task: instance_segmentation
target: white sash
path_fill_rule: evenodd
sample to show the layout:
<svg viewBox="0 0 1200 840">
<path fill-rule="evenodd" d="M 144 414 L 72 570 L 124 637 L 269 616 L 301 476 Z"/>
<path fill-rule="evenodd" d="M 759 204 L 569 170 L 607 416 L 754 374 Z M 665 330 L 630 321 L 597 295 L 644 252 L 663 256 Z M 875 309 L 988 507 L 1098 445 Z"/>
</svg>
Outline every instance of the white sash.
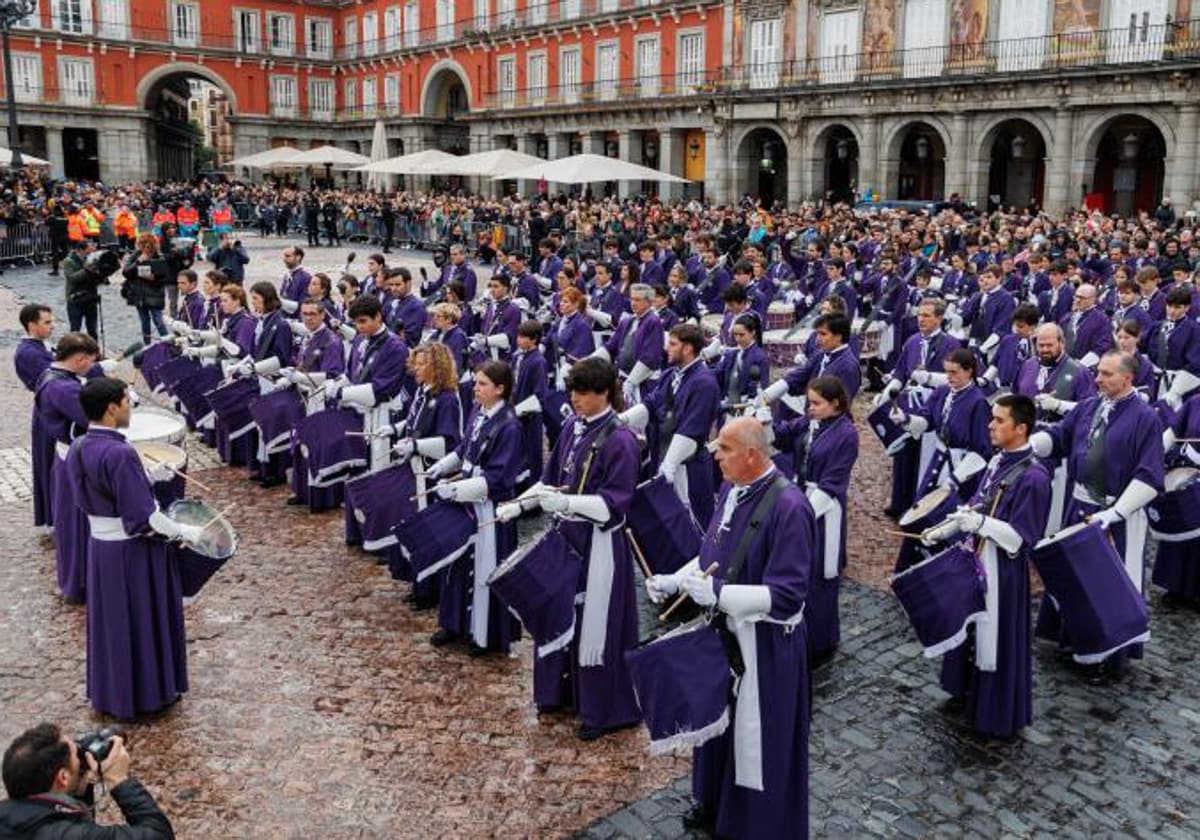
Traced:
<svg viewBox="0 0 1200 840">
<path fill-rule="evenodd" d="M 593 525 L 587 578 L 583 604 L 582 623 L 579 639 L 579 662 L 581 667 L 596 667 L 603 666 L 608 619 L 615 565 L 613 552 L 612 531 L 603 530 L 599 525 Z"/>
<path fill-rule="evenodd" d="M 471 632 L 474 642 L 481 647 L 487 647 L 490 597 L 490 590 L 487 584 L 489 578 L 497 566 L 497 544 L 494 520 L 494 503 L 489 500 L 473 504 L 477 521 L 491 523 L 481 528 L 476 535 L 474 543 L 474 573 L 472 597 Z"/>
<path fill-rule="evenodd" d="M 999 578 L 997 546 L 992 540 L 982 538 L 981 557 L 984 567 L 986 579 L 985 610 L 983 614 L 975 619 L 976 640 L 975 659 L 976 667 L 982 671 L 993 672 L 997 669 L 999 616 Z"/>
</svg>

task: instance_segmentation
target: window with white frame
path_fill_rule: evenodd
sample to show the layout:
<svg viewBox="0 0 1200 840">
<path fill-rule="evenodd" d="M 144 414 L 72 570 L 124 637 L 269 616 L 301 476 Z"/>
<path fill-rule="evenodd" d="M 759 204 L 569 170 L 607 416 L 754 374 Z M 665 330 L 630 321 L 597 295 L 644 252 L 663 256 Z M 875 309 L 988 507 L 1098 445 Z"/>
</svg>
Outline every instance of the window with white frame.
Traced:
<svg viewBox="0 0 1200 840">
<path fill-rule="evenodd" d="M 260 52 L 260 19 L 258 10 L 250 10 L 240 9 L 234 11 L 236 46 L 239 51 L 252 54 Z"/>
<path fill-rule="evenodd" d="M 497 64 L 497 75 L 500 105 L 510 106 L 514 105 L 516 100 L 516 57 L 509 56 L 498 59 Z"/>
<path fill-rule="evenodd" d="M 358 22 L 356 17 L 350 17 L 344 20 L 343 43 L 343 53 L 346 58 L 357 58 L 358 34 Z"/>
<path fill-rule="evenodd" d="M 615 12 L 619 10 L 620 0 L 600 0 L 600 11 L 606 13 Z"/>
<path fill-rule="evenodd" d="M 947 34 L 947 0 L 905 0 L 903 67 L 904 76 L 908 78 L 931 77 L 940 75 L 944 64 Z"/>
<path fill-rule="evenodd" d="M 172 43 L 177 46 L 193 47 L 199 44 L 200 35 L 199 30 L 199 7 L 197 3 L 188 1 L 173 0 L 171 10 Z"/>
<path fill-rule="evenodd" d="M 577 18 L 581 15 L 581 0 L 560 0 L 560 19 L 565 20 L 569 20 Z"/>
<path fill-rule="evenodd" d="M 559 85 L 562 97 L 567 102 L 574 102 L 578 100 L 581 83 L 581 50 L 578 46 L 561 50 L 559 62 Z"/>
<path fill-rule="evenodd" d="M 42 66 L 42 59 L 40 54 L 32 53 L 21 53 L 13 52 L 12 57 L 12 68 L 16 102 L 39 102 L 43 97 Z"/>
<path fill-rule="evenodd" d="M 295 76 L 276 75 L 271 77 L 271 100 L 272 112 L 275 116 L 286 117 L 295 117 L 297 113 L 297 81 Z"/>
<path fill-rule="evenodd" d="M 777 86 L 780 76 L 780 61 L 782 46 L 782 20 L 778 18 L 752 21 L 749 30 L 749 72 L 751 86 L 755 88 L 770 88 Z"/>
<path fill-rule="evenodd" d="M 375 77 L 365 77 L 362 81 L 362 104 L 363 114 L 372 115 L 377 111 L 378 103 L 377 80 Z"/>
<path fill-rule="evenodd" d="M 548 16 L 548 4 L 547 0 L 529 0 L 526 9 L 526 25 L 542 25 L 546 23 Z"/>
<path fill-rule="evenodd" d="M 818 65 L 819 78 L 822 83 L 848 83 L 856 77 L 859 29 L 859 12 L 856 8 L 839 11 L 822 13 L 818 49 L 819 54 Z"/>
<path fill-rule="evenodd" d="M 334 81 L 327 79 L 309 79 L 309 113 L 313 117 L 332 119 L 335 109 L 335 90 Z"/>
<path fill-rule="evenodd" d="M 475 31 L 487 31 L 490 24 L 490 0 L 474 0 L 474 20 L 472 26 Z"/>
<path fill-rule="evenodd" d="M 308 58 L 332 58 L 332 49 L 333 27 L 331 20 L 324 18 L 315 18 L 311 17 L 306 19 L 306 46 Z"/>
<path fill-rule="evenodd" d="M 400 78 L 399 74 L 387 74 L 384 80 L 384 101 L 385 107 L 388 113 L 394 113 L 399 111 L 401 104 L 401 93 Z"/>
<path fill-rule="evenodd" d="M 996 54 L 996 69 L 1001 72 L 1039 69 L 1045 61 L 1047 48 L 1046 37 L 1049 33 L 1049 24 L 1052 13 L 1052 5 L 1049 0 L 1001 0 L 999 13 L 997 39 L 993 46 Z"/>
<path fill-rule="evenodd" d="M 419 42 L 420 20 L 420 6 L 418 0 L 408 0 L 404 6 L 404 45 L 409 48 L 416 47 Z"/>
<path fill-rule="evenodd" d="M 129 5 L 128 0 L 99 0 L 98 7 L 98 32 L 103 37 L 119 39 L 126 39 L 130 38 L 129 23 Z"/>
<path fill-rule="evenodd" d="M 680 33 L 676 57 L 677 91 L 687 92 L 692 88 L 705 84 L 705 37 L 703 31 Z"/>
<path fill-rule="evenodd" d="M 1166 35 L 1166 24 L 1170 8 L 1167 0 L 1110 0 L 1108 5 L 1109 27 L 1108 59 L 1114 63 L 1156 61 L 1161 58 Z"/>
<path fill-rule="evenodd" d="M 546 95 L 547 77 L 547 58 L 544 52 L 530 53 L 527 58 L 527 84 L 529 104 L 538 105 L 544 103 Z"/>
<path fill-rule="evenodd" d="M 53 28 L 61 32 L 73 34 L 92 34 L 92 0 L 54 0 L 53 13 Z"/>
<path fill-rule="evenodd" d="M 40 28 L 41 24 L 40 11 L 40 3 L 35 0 L 32 11 L 26 16 L 15 22 L 13 25 L 18 28 Z"/>
<path fill-rule="evenodd" d="M 635 63 L 634 74 L 638 83 L 639 91 L 641 96 L 656 96 L 658 92 L 660 68 L 660 59 L 659 38 L 655 36 L 645 36 L 635 40 Z"/>
<path fill-rule="evenodd" d="M 401 11 L 399 7 L 392 7 L 384 10 L 383 17 L 384 49 L 389 52 L 399 49 L 401 42 Z M 372 28 L 375 29 L 375 18 L 372 14 Z"/>
<path fill-rule="evenodd" d="M 81 106 L 93 105 L 95 90 L 93 61 L 89 58 L 59 58 L 58 69 L 59 73 L 61 101 L 66 105 Z"/>
<path fill-rule="evenodd" d="M 516 25 L 517 19 L 516 0 L 497 0 L 497 25 L 501 27 L 512 27 Z"/>
<path fill-rule="evenodd" d="M 348 111 L 354 111 L 357 106 L 357 94 L 358 82 L 354 79 L 349 79 L 345 81 L 343 88 L 343 107 Z"/>
<path fill-rule="evenodd" d="M 294 18 L 291 14 L 269 13 L 267 19 L 269 46 L 271 54 L 276 55 L 289 56 L 293 54 L 295 45 Z"/>
<path fill-rule="evenodd" d="M 375 12 L 364 14 L 362 22 L 362 55 L 367 56 L 375 56 L 379 50 L 378 18 Z M 391 36 L 389 35 L 386 42 L 388 49 L 395 49 L 391 44 Z M 385 33 L 388 23 L 388 12 L 384 13 Z"/>
<path fill-rule="evenodd" d="M 607 42 L 596 45 L 595 87 L 600 99 L 612 99 L 616 97 L 619 77 L 619 45 L 615 42 Z"/>
<path fill-rule="evenodd" d="M 455 0 L 436 0 L 435 8 L 437 32 L 437 40 L 442 41 L 452 40 L 454 36 L 455 12 Z"/>
</svg>

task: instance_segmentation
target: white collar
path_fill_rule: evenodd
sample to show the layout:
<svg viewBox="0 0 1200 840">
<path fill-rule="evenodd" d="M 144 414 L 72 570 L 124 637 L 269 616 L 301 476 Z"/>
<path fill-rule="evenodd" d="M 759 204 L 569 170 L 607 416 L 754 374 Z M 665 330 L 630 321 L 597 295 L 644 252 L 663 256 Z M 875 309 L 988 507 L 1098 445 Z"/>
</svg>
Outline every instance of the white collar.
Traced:
<svg viewBox="0 0 1200 840">
<path fill-rule="evenodd" d="M 761 473 L 749 482 L 745 484 L 734 484 L 734 488 L 737 490 L 741 490 L 752 486 L 761 480 L 765 478 L 775 471 L 775 465 L 772 463 Z"/>
<path fill-rule="evenodd" d="M 506 403 L 502 398 L 496 402 L 490 409 L 481 408 L 481 413 L 486 419 L 490 419 L 494 417 L 502 410 Z"/>
<path fill-rule="evenodd" d="M 589 416 L 583 415 L 582 418 L 587 424 L 593 424 L 604 418 L 615 410 L 610 406 L 597 414 Z"/>
</svg>

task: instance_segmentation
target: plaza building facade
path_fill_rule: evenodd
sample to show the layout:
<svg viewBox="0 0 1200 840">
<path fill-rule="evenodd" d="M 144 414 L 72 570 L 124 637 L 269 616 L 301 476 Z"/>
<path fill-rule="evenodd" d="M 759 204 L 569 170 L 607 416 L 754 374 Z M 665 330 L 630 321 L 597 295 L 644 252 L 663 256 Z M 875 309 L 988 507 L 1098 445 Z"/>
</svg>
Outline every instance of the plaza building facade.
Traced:
<svg viewBox="0 0 1200 840">
<path fill-rule="evenodd" d="M 235 0 L 232 4 L 179 0 L 41 0 L 37 11 L 13 30 L 13 68 L 24 149 L 52 161 L 54 175 L 116 181 L 189 175 L 192 144 L 186 128 L 189 80 L 202 79 L 220 88 L 234 155 L 249 154 L 276 145 L 333 143 L 368 155 L 376 121 L 387 126 L 388 156 L 435 148 L 462 154 L 506 147 L 554 158 L 582 151 L 631 159 L 693 180 L 694 186 L 657 189 L 664 196 L 699 195 L 718 203 L 752 195 L 772 203 L 869 193 L 897 199 L 938 199 L 957 194 L 975 203 L 1036 204 L 1054 212 L 1083 202 L 1120 212 L 1151 208 L 1164 196 L 1187 208 L 1197 196 L 1197 134 L 1200 22 L 1192 20 L 1191 0 L 375 0 Z"/>
</svg>

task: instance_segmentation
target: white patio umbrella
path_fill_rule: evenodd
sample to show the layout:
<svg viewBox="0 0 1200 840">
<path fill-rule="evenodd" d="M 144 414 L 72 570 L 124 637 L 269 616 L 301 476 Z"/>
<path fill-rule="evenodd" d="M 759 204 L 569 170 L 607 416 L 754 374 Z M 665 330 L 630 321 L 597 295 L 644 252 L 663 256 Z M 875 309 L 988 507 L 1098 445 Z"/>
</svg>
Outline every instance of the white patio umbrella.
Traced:
<svg viewBox="0 0 1200 840">
<path fill-rule="evenodd" d="M 520 152 L 507 149 L 499 149 L 465 156 L 456 156 L 421 167 L 419 174 L 492 177 L 499 176 L 507 177 L 506 173 L 523 168 L 546 163 L 544 159 Z"/>
<path fill-rule="evenodd" d="M 371 162 L 368 157 L 339 147 L 328 145 L 324 145 L 319 147 L 303 151 L 286 162 L 288 167 L 323 166 L 327 169 L 352 169 Z"/>
<path fill-rule="evenodd" d="M 493 177 L 493 180 L 515 179 L 542 180 L 562 184 L 578 184 L 614 181 L 656 181 L 664 183 L 688 183 L 687 179 L 644 166 L 619 159 L 585 153 L 533 165 Z"/>
<path fill-rule="evenodd" d="M 299 150 L 291 146 L 280 146 L 232 160 L 231 165 L 235 167 L 253 168 L 257 169 L 268 168 L 274 164 L 289 160 L 299 154 Z"/>
<path fill-rule="evenodd" d="M 392 158 L 379 162 L 369 162 L 352 170 L 358 172 L 393 174 L 420 174 L 424 172 L 422 167 L 449 159 L 455 159 L 456 156 L 437 150 L 427 150 Z"/>
<path fill-rule="evenodd" d="M 382 119 L 375 122 L 371 144 L 370 163 L 379 163 L 388 159 L 387 138 L 386 127 Z M 388 174 L 372 172 L 368 174 L 367 182 L 368 188 L 375 190 L 392 190 L 392 177 Z"/>
<path fill-rule="evenodd" d="M 48 161 L 24 152 L 21 152 L 22 166 L 32 166 L 43 167 L 51 165 Z M 12 151 L 7 148 L 0 148 L 0 166 L 7 167 L 11 165 L 12 159 Z"/>
</svg>

